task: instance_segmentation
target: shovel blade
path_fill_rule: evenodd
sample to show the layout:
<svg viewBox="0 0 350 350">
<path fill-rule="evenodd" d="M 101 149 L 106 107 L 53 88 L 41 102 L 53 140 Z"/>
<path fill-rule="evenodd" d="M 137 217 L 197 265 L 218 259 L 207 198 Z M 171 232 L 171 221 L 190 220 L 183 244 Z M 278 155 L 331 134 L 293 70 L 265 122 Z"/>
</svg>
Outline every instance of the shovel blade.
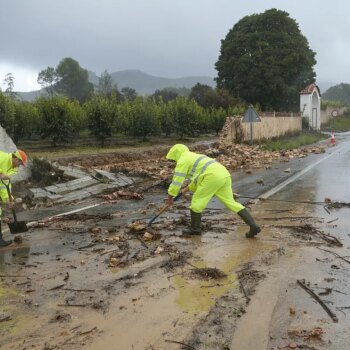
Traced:
<svg viewBox="0 0 350 350">
<path fill-rule="evenodd" d="M 29 231 L 28 230 L 28 228 L 25 222 L 23 221 L 15 221 L 11 223 L 8 223 L 9 228 L 11 233 L 14 234 L 25 232 Z"/>
</svg>

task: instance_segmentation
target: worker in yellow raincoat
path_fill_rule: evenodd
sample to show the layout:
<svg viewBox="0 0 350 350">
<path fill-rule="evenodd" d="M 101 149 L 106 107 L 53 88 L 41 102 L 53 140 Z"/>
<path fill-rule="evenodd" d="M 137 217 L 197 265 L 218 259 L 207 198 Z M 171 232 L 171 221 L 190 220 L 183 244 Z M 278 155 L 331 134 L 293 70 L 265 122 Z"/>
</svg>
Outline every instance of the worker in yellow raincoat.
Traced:
<svg viewBox="0 0 350 350">
<path fill-rule="evenodd" d="M 18 150 L 12 153 L 8 153 L 0 151 L 0 202 L 5 203 L 9 206 L 11 205 L 8 192 L 6 186 L 7 186 L 11 189 L 10 181 L 10 177 L 17 172 L 17 168 L 21 165 L 25 166 L 27 159 L 27 155 L 22 150 Z M 7 241 L 3 239 L 1 223 L 2 217 L 2 210 L 0 206 L 0 247 L 5 247 L 12 243 L 12 241 Z"/>
<path fill-rule="evenodd" d="M 214 159 L 201 154 L 191 152 L 188 147 L 182 144 L 176 144 L 171 148 L 166 156 L 168 160 L 176 161 L 176 166 L 173 178 L 168 190 L 167 204 L 172 205 L 174 199 L 179 193 L 186 180 L 189 181 L 188 189 L 194 193 L 192 199 L 190 207 L 191 211 L 191 226 L 182 232 L 186 234 L 197 235 L 201 235 L 201 213 L 206 207 L 211 198 L 215 195 L 228 209 L 238 214 L 250 228 L 249 232 L 245 233 L 247 238 L 254 238 L 261 230 L 245 207 L 234 200 L 231 183 L 231 175 L 225 167 Z"/>
</svg>

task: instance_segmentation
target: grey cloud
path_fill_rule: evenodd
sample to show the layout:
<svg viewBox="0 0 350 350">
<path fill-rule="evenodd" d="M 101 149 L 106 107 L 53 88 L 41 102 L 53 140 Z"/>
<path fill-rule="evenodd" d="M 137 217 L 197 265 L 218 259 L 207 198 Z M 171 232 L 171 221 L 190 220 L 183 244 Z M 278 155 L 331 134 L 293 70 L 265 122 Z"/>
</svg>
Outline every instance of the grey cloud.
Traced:
<svg viewBox="0 0 350 350">
<path fill-rule="evenodd" d="M 139 69 L 151 74 L 169 77 L 177 77 L 189 75 L 215 75 L 214 65 L 219 55 L 220 43 L 232 26 L 243 16 L 261 12 L 272 7 L 287 11 L 299 24 L 302 31 L 309 41 L 310 46 L 317 54 L 317 62 L 316 71 L 319 79 L 332 81 L 341 79 L 350 81 L 349 71 L 350 37 L 346 34 L 350 4 L 347 0 L 332 2 L 323 0 L 297 1 L 258 0 L 242 1 L 222 0 L 218 1 L 208 0 L 64 0 L 0 0 L 0 22 L 3 29 L 0 33 L 1 51 L 0 62 L 29 67 L 37 71 L 49 66 L 56 66 L 62 57 L 73 57 L 84 67 L 99 74 L 105 69 L 111 72 L 126 69 Z"/>
</svg>

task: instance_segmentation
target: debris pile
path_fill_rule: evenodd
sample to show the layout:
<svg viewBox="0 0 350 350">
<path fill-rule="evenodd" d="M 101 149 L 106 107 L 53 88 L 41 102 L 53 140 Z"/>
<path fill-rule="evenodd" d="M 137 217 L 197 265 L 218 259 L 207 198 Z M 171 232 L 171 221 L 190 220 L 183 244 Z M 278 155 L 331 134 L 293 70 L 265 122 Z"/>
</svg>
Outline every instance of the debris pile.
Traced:
<svg viewBox="0 0 350 350">
<path fill-rule="evenodd" d="M 222 271 L 216 268 L 195 268 L 191 270 L 191 276 L 194 278 L 198 278 L 200 279 L 205 280 L 216 279 L 214 280 L 221 279 L 227 277 L 227 275 Z"/>
<path fill-rule="evenodd" d="M 228 145 L 219 142 L 216 146 L 217 150 L 216 151 L 219 155 L 216 159 L 228 168 L 232 170 L 239 168 L 251 169 L 252 168 L 269 168 L 274 161 L 280 161 L 287 162 L 292 159 L 305 157 L 311 153 L 324 153 L 324 148 L 319 147 L 296 149 L 288 151 L 271 151 L 263 150 L 260 145 L 253 146 L 242 144 L 234 144 Z"/>
<path fill-rule="evenodd" d="M 290 228 L 294 230 L 296 232 L 296 236 L 301 239 L 310 240 L 312 236 L 316 236 L 322 239 L 328 243 L 328 244 L 340 247 L 344 246 L 343 245 L 339 240 L 338 238 L 329 234 L 327 234 L 317 229 L 310 224 L 303 224 L 305 225 L 294 226 L 290 226 Z"/>
<path fill-rule="evenodd" d="M 140 200 L 144 199 L 144 196 L 142 194 L 135 192 L 119 190 L 110 194 L 96 196 L 96 197 L 101 198 L 108 200 L 123 199 L 135 199 Z"/>
</svg>

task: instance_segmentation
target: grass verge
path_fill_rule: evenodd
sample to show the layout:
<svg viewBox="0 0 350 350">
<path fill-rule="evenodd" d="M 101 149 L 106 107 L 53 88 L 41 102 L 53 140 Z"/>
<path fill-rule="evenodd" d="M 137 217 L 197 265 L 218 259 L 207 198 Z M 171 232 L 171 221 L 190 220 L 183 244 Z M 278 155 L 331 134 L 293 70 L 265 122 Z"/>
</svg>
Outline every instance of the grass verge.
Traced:
<svg viewBox="0 0 350 350">
<path fill-rule="evenodd" d="M 261 147 L 266 150 L 272 151 L 291 150 L 303 146 L 309 145 L 317 142 L 327 138 L 328 136 L 320 133 L 314 132 L 303 132 L 297 135 L 291 136 L 286 136 L 278 139 L 266 140 L 260 143 Z"/>
<path fill-rule="evenodd" d="M 332 130 L 336 132 L 343 132 L 350 131 L 350 115 L 342 115 L 344 116 L 339 116 L 333 119 L 332 119 L 325 124 L 322 125 L 322 130 L 325 131 L 330 131 Z"/>
</svg>

